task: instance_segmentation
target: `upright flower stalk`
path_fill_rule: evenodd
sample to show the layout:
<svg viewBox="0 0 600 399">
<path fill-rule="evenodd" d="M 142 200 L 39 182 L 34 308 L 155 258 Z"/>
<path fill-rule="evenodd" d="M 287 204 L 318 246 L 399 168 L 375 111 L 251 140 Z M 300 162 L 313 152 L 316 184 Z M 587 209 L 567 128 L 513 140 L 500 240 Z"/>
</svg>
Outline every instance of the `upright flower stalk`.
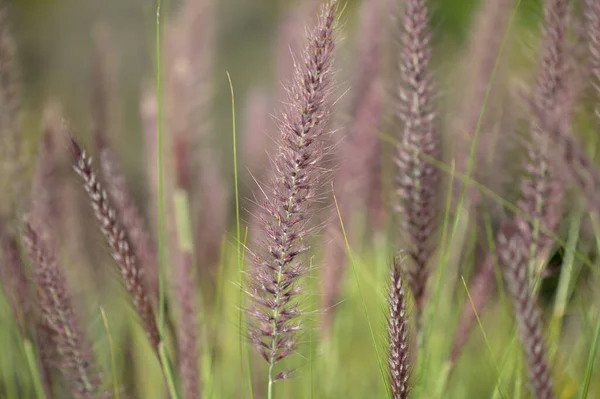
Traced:
<svg viewBox="0 0 600 399">
<path fill-rule="evenodd" d="M 297 319 L 302 314 L 294 298 L 303 292 L 298 280 L 307 273 L 308 268 L 299 257 L 309 249 L 307 243 L 313 230 L 309 225 L 310 214 L 309 208 L 314 203 L 326 140 L 324 136 L 326 121 L 330 112 L 329 96 L 331 89 L 331 66 L 334 47 L 334 33 L 336 21 L 336 0 L 325 5 L 318 24 L 309 36 L 302 63 L 295 63 L 295 75 L 289 91 L 289 107 L 282 117 L 278 145 L 279 154 L 273 162 L 271 183 L 263 202 L 262 223 L 265 227 L 264 250 L 253 254 L 255 267 L 251 274 L 250 285 L 247 290 L 253 303 L 248 310 L 250 340 L 268 364 L 268 398 L 272 398 L 274 381 L 290 377 L 290 370 L 276 372 L 275 365 L 294 351 L 298 341 L 297 334 L 302 325 Z"/>
<path fill-rule="evenodd" d="M 406 270 L 406 275 L 419 309 L 423 306 L 424 293 L 427 280 L 427 264 L 431 255 L 429 239 L 436 229 L 436 198 L 440 190 L 439 183 L 439 172 L 426 157 L 437 159 L 440 153 L 440 139 L 436 127 L 436 113 L 433 102 L 434 93 L 433 80 L 429 72 L 430 54 L 430 35 L 428 25 L 428 11 L 425 0 L 408 0 L 399 22 L 401 31 L 398 64 L 400 75 L 396 103 L 396 117 L 403 130 L 397 150 L 396 160 L 397 168 L 397 196 L 400 202 L 399 206 L 401 234 L 405 235 L 408 242 L 408 252 L 414 264 Z"/>
</svg>

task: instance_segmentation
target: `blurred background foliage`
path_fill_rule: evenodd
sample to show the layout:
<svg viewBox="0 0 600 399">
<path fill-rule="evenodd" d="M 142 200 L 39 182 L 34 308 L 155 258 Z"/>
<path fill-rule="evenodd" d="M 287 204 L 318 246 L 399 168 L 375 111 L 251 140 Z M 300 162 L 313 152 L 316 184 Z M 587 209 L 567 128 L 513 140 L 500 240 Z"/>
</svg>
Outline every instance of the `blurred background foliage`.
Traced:
<svg viewBox="0 0 600 399">
<path fill-rule="evenodd" d="M 90 102 L 95 54 L 94 31 L 101 28 L 109 33 L 117 69 L 111 106 L 115 111 L 114 129 L 109 133 L 122 162 L 132 189 L 142 207 L 147 207 L 142 125 L 140 119 L 140 96 L 154 81 L 155 2 L 146 0 L 2 0 L 13 7 L 13 22 L 24 92 L 27 134 L 35 147 L 43 108 L 48 100 L 57 99 L 76 132 L 90 140 Z M 217 0 L 216 37 L 211 82 L 210 136 L 226 179 L 233 185 L 233 167 L 231 147 L 231 101 L 226 71 L 231 74 L 236 95 L 236 108 L 240 120 L 253 88 L 277 89 L 277 42 L 283 13 L 299 1 L 267 0 Z M 311 397 L 310 389 L 320 389 L 315 397 L 384 397 L 364 320 L 355 284 L 345 286 L 347 302 L 338 308 L 335 346 L 322 351 L 315 370 L 308 369 L 308 358 L 297 360 L 301 371 L 299 376 L 281 387 L 280 397 Z M 235 254 L 231 248 L 232 237 L 224 237 L 227 243 L 219 272 L 216 305 L 202 317 L 209 327 L 222 326 L 218 334 L 213 331 L 203 338 L 202 347 L 209 348 L 202 360 L 204 381 L 211 385 L 204 388 L 214 397 L 233 398 L 242 396 L 243 375 L 237 368 L 241 362 L 236 344 L 239 340 L 236 303 L 238 289 L 230 282 L 237 281 Z M 460 86 L 455 80 L 479 2 L 475 0 L 431 0 L 435 63 L 443 106 L 449 107 L 450 98 L 460 97 Z M 139 328 L 129 329 L 132 312 L 121 312 L 123 299 L 111 295 L 118 283 L 111 273 L 111 278 L 101 280 L 107 285 L 100 288 L 106 295 L 98 301 L 108 309 L 120 369 L 125 381 L 144 381 L 135 385 L 133 397 L 147 398 L 161 397 L 163 389 L 158 366 L 145 346 Z M 482 338 L 477 334 L 464 357 L 467 365 L 458 369 L 448 387 L 448 398 L 483 398 L 493 392 L 497 376 L 490 363 Z M 534 47 L 538 38 L 541 9 L 541 0 L 522 0 L 506 55 L 517 70 L 529 74 L 537 59 Z M 359 262 L 374 264 L 372 269 L 360 268 L 359 273 L 368 307 L 378 321 L 384 309 L 382 282 L 386 281 L 390 249 L 374 244 L 361 253 Z M 419 377 L 434 384 L 442 372 L 448 330 L 456 321 L 457 309 L 451 309 L 450 301 L 442 301 L 437 310 L 438 317 L 431 327 L 430 373 Z M 342 92 L 351 87 L 352 61 L 356 48 L 357 0 L 348 0 L 342 19 L 344 23 L 337 59 Z M 493 350 L 499 353 L 509 345 L 518 346 L 507 339 L 512 331 L 508 312 L 498 304 L 485 320 Z M 98 302 L 88 303 L 91 341 L 99 345 L 100 361 L 106 370 L 110 369 L 105 327 L 98 313 Z M 0 369 L 6 381 L 17 380 L 22 383 L 27 371 L 22 355 L 3 346 L 0 350 Z M 569 336 L 576 370 L 584 368 L 589 339 L 578 341 L 578 331 Z M 4 346 L 17 343 L 15 330 L 3 328 L 11 315 L 5 305 L 0 320 L 0 341 Z M 565 374 L 556 376 L 564 388 L 561 398 L 574 397 L 576 380 Z M 590 311 L 582 311 L 577 320 L 589 338 L 595 322 Z M 163 0 L 164 21 L 178 5 L 177 0 Z M 463 288 L 459 280 L 445 286 L 441 298 Z M 79 293 L 96 284 L 86 277 L 77 282 Z M 518 357 L 509 354 L 503 361 L 517 369 L 522 366 Z M 241 184 L 246 193 L 253 187 L 253 181 L 247 177 Z M 379 323 L 376 327 L 377 339 L 384 338 L 384 326 Z M 32 397 L 26 386 L 19 397 Z M 243 140 L 244 128 L 238 124 L 238 132 Z M 314 292 L 318 292 L 318 281 L 312 280 Z M 268 131 L 273 135 L 276 128 L 273 122 Z M 585 140 L 595 143 L 592 136 L 585 134 Z M 221 311 L 229 315 L 221 320 Z M 596 395 L 600 388 L 595 381 Z M 232 199 L 228 205 L 233 212 Z"/>
</svg>

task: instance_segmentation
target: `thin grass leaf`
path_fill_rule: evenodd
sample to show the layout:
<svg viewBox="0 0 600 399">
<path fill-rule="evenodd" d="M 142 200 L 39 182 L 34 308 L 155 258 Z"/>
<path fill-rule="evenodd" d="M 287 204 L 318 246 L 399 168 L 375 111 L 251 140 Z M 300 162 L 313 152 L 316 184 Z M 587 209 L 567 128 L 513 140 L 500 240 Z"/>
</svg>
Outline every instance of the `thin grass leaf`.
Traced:
<svg viewBox="0 0 600 399">
<path fill-rule="evenodd" d="M 37 357 L 33 348 L 32 342 L 27 339 L 26 338 L 23 342 L 24 349 L 28 365 L 33 382 L 35 392 L 37 399 L 46 399 L 46 396 L 41 376 L 40 371 L 38 367 Z M 118 399 L 118 397 L 115 398 Z"/>
</svg>

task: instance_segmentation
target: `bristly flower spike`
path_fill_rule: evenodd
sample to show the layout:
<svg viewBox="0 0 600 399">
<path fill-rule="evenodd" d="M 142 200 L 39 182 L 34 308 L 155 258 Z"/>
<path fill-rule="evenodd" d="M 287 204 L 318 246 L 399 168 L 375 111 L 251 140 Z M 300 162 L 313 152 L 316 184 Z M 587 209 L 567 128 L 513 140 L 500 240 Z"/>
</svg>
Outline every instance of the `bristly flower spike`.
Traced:
<svg viewBox="0 0 600 399">
<path fill-rule="evenodd" d="M 430 34 L 428 26 L 428 10 L 425 0 L 410 0 L 406 3 L 404 13 L 399 21 L 401 31 L 400 42 L 401 47 L 398 59 L 400 78 L 397 96 L 397 119 L 403 130 L 397 150 L 396 162 L 397 166 L 397 197 L 399 201 L 398 210 L 401 216 L 401 234 L 406 235 L 409 242 L 408 251 L 414 264 L 406 270 L 407 279 L 417 303 L 417 309 L 422 309 L 427 278 L 427 264 L 431 255 L 430 238 L 436 228 L 436 197 L 440 191 L 439 182 L 439 170 L 427 160 L 427 156 L 438 160 L 441 148 L 441 142 L 436 127 L 436 113 L 434 105 L 434 83 L 429 71 L 430 57 Z"/>
<path fill-rule="evenodd" d="M 315 200 L 324 149 L 327 143 L 325 128 L 331 105 L 328 100 L 331 89 L 331 69 L 336 18 L 336 1 L 330 1 L 324 8 L 319 23 L 309 36 L 302 63 L 296 63 L 294 79 L 289 90 L 289 105 L 281 120 L 278 148 L 279 154 L 273 161 L 272 180 L 263 205 L 264 246 L 265 250 L 254 254 L 255 268 L 251 273 L 248 290 L 253 304 L 248 310 L 249 339 L 269 365 L 268 397 L 272 398 L 273 384 L 277 379 L 289 377 L 289 371 L 276 373 L 275 365 L 294 351 L 298 340 L 297 333 L 302 328 L 298 318 L 302 313 L 294 299 L 304 291 L 298 281 L 307 271 L 306 265 L 299 259 L 300 255 L 308 251 L 307 241 L 313 231 L 308 225 L 310 214 L 309 209 Z"/>
<path fill-rule="evenodd" d="M 530 287 L 528 264 L 529 263 L 528 250 L 522 227 L 518 226 L 519 222 L 505 221 L 500 228 L 497 240 L 497 252 L 516 317 L 521 344 L 525 353 L 525 358 L 529 375 L 530 385 L 535 399 L 550 399 L 554 398 L 550 372 L 546 358 L 546 353 L 541 324 L 540 314 Z"/>
<path fill-rule="evenodd" d="M 35 229 L 26 221 L 23 233 L 23 240 L 29 254 L 32 266 L 33 279 L 37 287 L 43 322 L 51 331 L 52 342 L 55 347 L 59 357 L 59 368 L 69 383 L 71 393 L 75 399 L 92 399 L 101 397 L 102 379 L 93 358 L 91 349 L 87 346 L 83 335 L 78 328 L 76 313 L 69 294 L 64 276 L 58 266 L 54 249 L 48 245 L 48 240 Z"/>
<path fill-rule="evenodd" d="M 92 168 L 92 159 L 81 147 L 73 137 L 69 134 L 74 163 L 73 167 L 82 180 L 101 230 L 107 241 L 126 288 L 131 297 L 132 303 L 140 318 L 146 333 L 154 350 L 158 353 L 158 347 L 160 339 L 153 308 L 148 290 L 143 281 L 143 270 L 139 267 L 129 235 L 121 226 L 116 213 L 111 203 L 108 195 Z"/>
<path fill-rule="evenodd" d="M 390 384 L 393 399 L 407 399 L 410 391 L 409 382 L 410 370 L 408 340 L 407 313 L 406 304 L 406 295 L 400 271 L 402 264 L 402 260 L 399 256 L 395 256 L 391 271 L 391 281 L 389 289 L 388 298 L 389 313 L 388 318 L 389 350 L 389 360 Z"/>
</svg>

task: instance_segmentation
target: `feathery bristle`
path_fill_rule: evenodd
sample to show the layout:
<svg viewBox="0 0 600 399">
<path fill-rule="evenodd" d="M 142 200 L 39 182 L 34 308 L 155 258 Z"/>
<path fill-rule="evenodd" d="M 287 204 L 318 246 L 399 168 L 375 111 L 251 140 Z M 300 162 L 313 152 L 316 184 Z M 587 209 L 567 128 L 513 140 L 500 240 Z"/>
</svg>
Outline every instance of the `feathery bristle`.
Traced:
<svg viewBox="0 0 600 399">
<path fill-rule="evenodd" d="M 102 186 L 98 178 L 92 169 L 92 160 L 69 133 L 74 162 L 73 167 L 82 180 L 101 230 L 107 241 L 126 288 L 131 297 L 134 306 L 141 320 L 147 335 L 154 350 L 158 353 L 158 347 L 160 339 L 154 313 L 148 293 L 143 281 L 143 270 L 139 267 L 129 233 L 122 228 L 108 195 Z"/>
<path fill-rule="evenodd" d="M 428 25 L 428 12 L 425 0 L 408 0 L 403 15 L 399 22 L 401 31 L 400 43 L 401 47 L 398 61 L 400 72 L 400 79 L 397 96 L 397 118 L 400 126 L 403 130 L 397 150 L 397 196 L 400 203 L 398 209 L 401 215 L 400 225 L 409 242 L 408 251 L 414 264 L 406 270 L 406 276 L 417 302 L 417 307 L 421 309 L 428 274 L 426 267 L 431 254 L 429 240 L 436 228 L 436 218 L 437 196 L 440 190 L 439 183 L 439 171 L 424 156 L 436 159 L 440 156 L 440 140 L 436 128 L 436 113 L 433 103 L 433 82 L 429 72 L 430 54 L 430 35 Z"/>
<path fill-rule="evenodd" d="M 271 185 L 263 206 L 263 223 L 266 235 L 265 241 L 266 251 L 254 254 L 255 268 L 251 274 L 249 293 L 254 304 L 248 311 L 250 341 L 269 364 L 269 388 L 277 377 L 287 377 L 289 373 L 274 375 L 273 365 L 292 353 L 297 343 L 297 332 L 302 326 L 296 319 L 302 314 L 294 299 L 303 291 L 298 281 L 308 271 L 306 265 L 298 257 L 309 250 L 307 243 L 312 231 L 308 224 L 310 216 L 309 208 L 314 201 L 325 143 L 324 129 L 330 110 L 328 99 L 331 88 L 331 67 L 334 44 L 336 1 L 331 1 L 326 6 L 315 30 L 309 35 L 303 61 L 295 65 L 295 75 L 292 85 L 289 89 L 290 99 L 289 109 L 284 113 L 280 128 L 279 153 L 273 164 Z"/>
</svg>

